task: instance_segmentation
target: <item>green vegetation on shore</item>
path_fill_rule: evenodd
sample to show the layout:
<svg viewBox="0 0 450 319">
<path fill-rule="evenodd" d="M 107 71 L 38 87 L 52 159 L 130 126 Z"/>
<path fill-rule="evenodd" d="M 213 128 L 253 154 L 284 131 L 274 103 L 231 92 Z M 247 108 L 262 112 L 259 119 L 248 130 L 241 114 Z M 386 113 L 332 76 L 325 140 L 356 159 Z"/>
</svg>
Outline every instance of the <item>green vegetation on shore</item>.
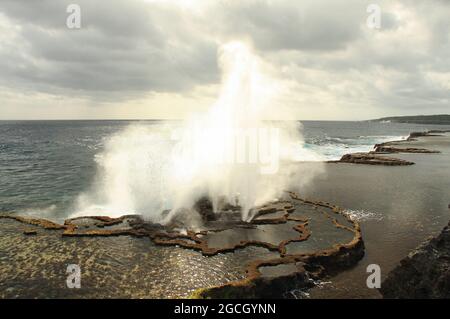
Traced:
<svg viewBox="0 0 450 319">
<path fill-rule="evenodd" d="M 386 117 L 374 120 L 371 120 L 377 122 L 388 121 L 396 123 L 403 123 L 426 124 L 449 125 L 450 125 L 450 115 L 446 114 L 439 115 L 426 115 L 408 116 L 404 116 Z"/>
</svg>

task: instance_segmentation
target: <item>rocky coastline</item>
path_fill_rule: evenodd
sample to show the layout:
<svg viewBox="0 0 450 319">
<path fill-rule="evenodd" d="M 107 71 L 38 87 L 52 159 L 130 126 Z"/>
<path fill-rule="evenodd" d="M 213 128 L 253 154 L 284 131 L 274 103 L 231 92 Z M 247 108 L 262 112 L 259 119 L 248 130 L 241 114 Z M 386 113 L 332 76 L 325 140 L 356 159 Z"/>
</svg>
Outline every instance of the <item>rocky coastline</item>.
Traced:
<svg viewBox="0 0 450 319">
<path fill-rule="evenodd" d="M 379 290 L 383 298 L 394 299 L 439 298 L 450 298 L 450 221 L 439 235 L 431 238 L 412 251 L 408 256 L 401 260 L 400 264 L 390 272 Z M 422 154 L 435 154 L 441 152 L 422 148 L 406 147 L 401 146 L 412 141 L 417 141 L 417 138 L 431 136 L 439 136 L 450 131 L 434 130 L 424 132 L 412 132 L 405 141 L 393 141 L 375 145 L 375 151 L 364 154 L 366 159 L 365 164 L 373 164 L 366 162 L 377 156 L 377 159 L 384 158 L 377 154 L 413 153 Z M 404 161 L 390 158 L 390 161 L 384 162 L 381 160 L 376 161 L 381 165 L 390 165 L 394 162 L 398 165 L 411 165 L 415 163 L 406 164 Z M 340 161 L 358 163 L 358 157 L 353 154 L 345 155 Z M 365 160 L 359 159 L 359 164 Z M 450 210 L 450 203 L 448 207 Z"/>
<path fill-rule="evenodd" d="M 402 147 L 406 142 L 415 141 L 418 137 L 431 136 L 438 136 L 441 134 L 449 132 L 447 131 L 443 131 L 431 130 L 426 132 L 412 132 L 406 140 L 392 141 L 379 144 L 376 144 L 373 151 L 346 154 L 342 156 L 340 160 L 334 161 L 328 161 L 328 163 L 343 163 L 358 164 L 373 165 L 396 166 L 404 166 L 413 165 L 416 163 L 409 161 L 385 155 L 404 153 L 429 154 L 434 154 L 439 153 L 439 151 L 412 147 Z"/>
<path fill-rule="evenodd" d="M 446 299 L 450 298 L 450 221 L 438 236 L 432 237 L 411 252 L 408 256 L 401 260 L 400 264 L 389 273 L 383 282 L 379 290 L 383 297 L 387 299 L 415 299 L 419 298 L 434 299 Z M 413 162 L 400 159 L 390 156 L 402 153 L 425 154 L 436 154 L 440 153 L 439 151 L 416 147 L 412 147 L 408 145 L 411 142 L 418 141 L 418 138 L 431 136 L 435 137 L 450 131 L 434 130 L 425 132 L 414 132 L 410 134 L 406 140 L 388 142 L 375 145 L 374 150 L 366 153 L 360 153 L 346 154 L 338 161 L 334 161 L 334 163 L 345 163 L 394 166 L 413 165 Z M 448 207 L 450 210 L 450 203 Z"/>
<path fill-rule="evenodd" d="M 179 297 L 202 298 L 278 298 L 288 291 L 295 289 L 307 289 L 314 286 L 314 281 L 328 278 L 356 264 L 364 255 L 364 244 L 359 223 L 343 213 L 339 207 L 323 202 L 305 199 L 292 192 L 286 192 L 287 196 L 282 200 L 255 208 L 253 221 L 244 223 L 240 218 L 238 206 L 224 205 L 222 213 L 217 214 L 213 212 L 212 205 L 207 198 L 200 199 L 193 209 L 199 213 L 198 218 L 202 228 L 186 228 L 183 218 L 176 219 L 167 226 L 149 222 L 136 215 L 131 215 L 115 218 L 100 216 L 83 217 L 68 219 L 61 224 L 48 220 L 10 214 L 0 215 L 0 227 L 5 220 L 19 225 L 18 229 L 24 238 L 31 242 L 36 238 L 44 238 L 49 231 L 64 239 L 89 238 L 98 237 L 111 239 L 124 236 L 131 238 L 147 238 L 155 246 L 194 251 L 207 258 L 218 258 L 222 255 L 229 254 L 233 255 L 248 248 L 257 247 L 274 254 L 270 256 L 257 256 L 242 265 L 245 270 L 245 275 L 239 279 L 214 285 L 205 285 Z M 425 245 L 420 247 L 403 261 L 388 277 L 382 286 L 381 292 L 385 298 L 404 298 L 427 297 L 436 298 L 448 296 L 450 236 L 449 225 L 442 234 Z M 411 133 L 407 140 L 383 143 L 375 146 L 373 151 L 366 153 L 347 154 L 339 161 L 332 162 L 391 166 L 411 165 L 415 163 L 385 155 L 404 153 L 416 153 L 431 154 L 439 152 L 404 144 L 423 136 L 435 136 L 443 132 L 430 131 L 423 133 Z M 288 249 L 294 244 L 306 244 L 317 236 L 323 237 L 329 231 L 342 231 L 348 235 L 336 238 L 332 244 L 308 251 L 295 252 Z M 283 226 L 282 237 L 276 241 L 269 237 L 259 238 L 253 235 L 260 226 L 274 227 Z M 326 222 L 332 225 L 327 231 L 317 226 Z M 314 221 L 317 215 L 322 217 L 320 224 Z M 226 240 L 221 239 L 226 233 L 230 234 Z M 32 272 L 40 272 L 33 268 Z M 74 255 L 78 254 L 75 248 Z"/>
<path fill-rule="evenodd" d="M 400 263 L 395 269 L 390 272 L 382 284 L 380 291 L 384 298 L 393 299 L 400 299 L 433 298 L 446 299 L 450 298 L 450 222 L 439 235 L 425 242 L 413 251 L 405 258 Z"/>
<path fill-rule="evenodd" d="M 347 154 L 343 155 L 341 159 L 336 163 L 344 163 L 359 164 L 374 165 L 397 166 L 415 165 L 413 164 L 415 163 L 408 161 L 391 157 L 384 156 L 378 155 L 379 153 L 373 154 L 375 153 L 357 153 Z"/>
<path fill-rule="evenodd" d="M 264 249 L 271 255 L 249 257 L 247 263 L 240 266 L 245 270 L 245 277 L 217 285 L 208 285 L 180 297 L 201 298 L 280 298 L 285 293 L 293 289 L 309 288 L 314 284 L 314 280 L 321 279 L 354 265 L 364 254 L 364 245 L 359 224 L 345 215 L 341 209 L 328 203 L 305 199 L 292 192 L 286 192 L 286 199 L 255 208 L 255 217 L 249 222 L 242 222 L 237 206 L 225 205 L 225 211 L 215 214 L 211 214 L 211 203 L 206 199 L 201 199 L 196 206 L 202 227 L 189 228 L 184 224 L 183 217 L 175 219 L 169 224 L 163 225 L 147 221 L 138 215 L 130 215 L 114 218 L 103 216 L 91 216 L 68 219 L 62 224 L 43 219 L 9 214 L 0 214 L 0 226 L 14 224 L 17 230 L 23 233 L 23 245 L 32 245 L 35 239 L 41 239 L 52 234 L 57 246 L 64 245 L 64 238 L 83 241 L 83 238 L 116 238 L 126 236 L 132 239 L 147 238 L 156 246 L 190 250 L 198 252 L 206 258 L 222 258 L 229 254 L 233 255 L 252 247 Z M 29 270 L 38 273 L 47 267 L 39 263 L 38 269 L 34 268 Z M 317 246 L 330 231 L 336 234 Z M 71 255 L 76 256 L 82 252 L 76 248 L 71 248 Z M 29 258 L 41 258 L 38 252 Z M 8 278 L 14 274 L 3 274 Z M 63 290 L 70 294 L 72 290 Z M 309 244 L 310 237 L 313 243 Z"/>
</svg>

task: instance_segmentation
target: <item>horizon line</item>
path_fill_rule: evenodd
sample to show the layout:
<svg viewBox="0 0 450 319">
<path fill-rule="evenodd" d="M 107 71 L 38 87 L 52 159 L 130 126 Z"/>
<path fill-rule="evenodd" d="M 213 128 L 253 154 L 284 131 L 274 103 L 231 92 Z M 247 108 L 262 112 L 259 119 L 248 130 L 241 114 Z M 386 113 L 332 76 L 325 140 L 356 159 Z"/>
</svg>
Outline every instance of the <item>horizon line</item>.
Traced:
<svg viewBox="0 0 450 319">
<path fill-rule="evenodd" d="M 176 119 L 174 118 L 144 118 L 142 119 L 132 118 L 126 119 L 128 118 L 97 118 L 85 119 L 81 118 L 75 119 L 65 118 L 67 119 L 62 118 L 60 119 L 0 119 L 0 122 L 13 121 L 182 121 L 185 119 L 181 118 Z M 390 119 L 406 117 L 421 117 L 444 116 L 450 116 L 450 114 L 421 114 L 419 115 L 403 115 L 385 116 L 376 118 L 355 120 L 347 119 L 283 119 L 276 119 L 272 120 L 268 119 L 264 119 L 264 121 L 309 121 L 348 122 L 364 122 L 377 121 L 386 119 Z"/>
</svg>

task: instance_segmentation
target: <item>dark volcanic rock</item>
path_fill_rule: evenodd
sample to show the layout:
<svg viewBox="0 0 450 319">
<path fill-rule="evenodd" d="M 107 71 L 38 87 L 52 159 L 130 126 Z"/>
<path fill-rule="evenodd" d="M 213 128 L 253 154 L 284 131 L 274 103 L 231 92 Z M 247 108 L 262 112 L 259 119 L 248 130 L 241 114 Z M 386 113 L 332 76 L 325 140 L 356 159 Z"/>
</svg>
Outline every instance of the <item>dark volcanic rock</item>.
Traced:
<svg viewBox="0 0 450 319">
<path fill-rule="evenodd" d="M 381 156 L 376 155 L 368 153 L 354 153 L 352 154 L 345 154 L 338 162 L 348 163 L 361 164 L 377 165 L 398 166 L 412 165 L 415 163 L 400 159 Z"/>
<path fill-rule="evenodd" d="M 429 135 L 428 132 L 413 132 L 409 135 L 408 139 L 413 138 L 425 136 Z"/>
<path fill-rule="evenodd" d="M 404 259 L 400 263 L 394 270 L 389 273 L 387 278 L 382 284 L 380 291 L 384 298 L 450 298 L 450 221 L 449 225 L 444 228 L 440 235 L 426 242 L 420 246 Z"/>
<path fill-rule="evenodd" d="M 378 145 L 377 147 L 376 145 L 375 153 L 441 153 L 438 151 L 425 149 L 423 148 L 400 148 L 389 146 Z"/>
<path fill-rule="evenodd" d="M 204 222 L 226 221 L 235 220 L 241 221 L 241 206 L 233 205 L 227 202 L 224 198 L 219 200 L 218 205 L 217 211 L 215 211 L 212 203 L 210 199 L 206 196 L 199 199 L 195 204 L 193 208 L 198 212 Z"/>
<path fill-rule="evenodd" d="M 194 208 L 201 216 L 203 221 L 213 221 L 217 219 L 217 217 L 214 211 L 212 203 L 207 197 L 203 197 L 197 201 L 194 207 Z"/>
</svg>

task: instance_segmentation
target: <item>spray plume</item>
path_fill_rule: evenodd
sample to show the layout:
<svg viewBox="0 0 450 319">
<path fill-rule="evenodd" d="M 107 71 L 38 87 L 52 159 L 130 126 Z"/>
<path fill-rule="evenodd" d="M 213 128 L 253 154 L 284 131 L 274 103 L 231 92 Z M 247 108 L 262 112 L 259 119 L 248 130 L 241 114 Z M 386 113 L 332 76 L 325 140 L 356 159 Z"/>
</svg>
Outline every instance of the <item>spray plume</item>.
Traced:
<svg viewBox="0 0 450 319">
<path fill-rule="evenodd" d="M 180 126 L 175 123 L 161 123 L 149 125 L 133 125 L 109 139 L 103 152 L 97 158 L 99 168 L 95 185 L 91 191 L 80 195 L 75 215 L 118 215 L 138 213 L 153 221 L 166 222 L 178 213 L 192 210 L 198 200 L 206 196 L 212 201 L 215 211 L 220 210 L 222 204 L 227 203 L 240 206 L 243 220 L 252 219 L 251 208 L 263 204 L 280 196 L 285 189 L 292 186 L 293 178 L 299 178 L 299 167 L 295 162 L 318 160 L 317 156 L 303 147 L 300 124 L 295 121 L 268 121 L 264 116 L 278 90 L 278 83 L 261 72 L 262 63 L 244 43 L 232 42 L 221 47 L 219 51 L 219 61 L 223 74 L 220 96 L 205 114 L 192 116 Z M 308 174 L 300 174 L 304 184 L 315 174 L 308 168 Z M 163 220 L 163 210 L 171 210 Z"/>
</svg>

